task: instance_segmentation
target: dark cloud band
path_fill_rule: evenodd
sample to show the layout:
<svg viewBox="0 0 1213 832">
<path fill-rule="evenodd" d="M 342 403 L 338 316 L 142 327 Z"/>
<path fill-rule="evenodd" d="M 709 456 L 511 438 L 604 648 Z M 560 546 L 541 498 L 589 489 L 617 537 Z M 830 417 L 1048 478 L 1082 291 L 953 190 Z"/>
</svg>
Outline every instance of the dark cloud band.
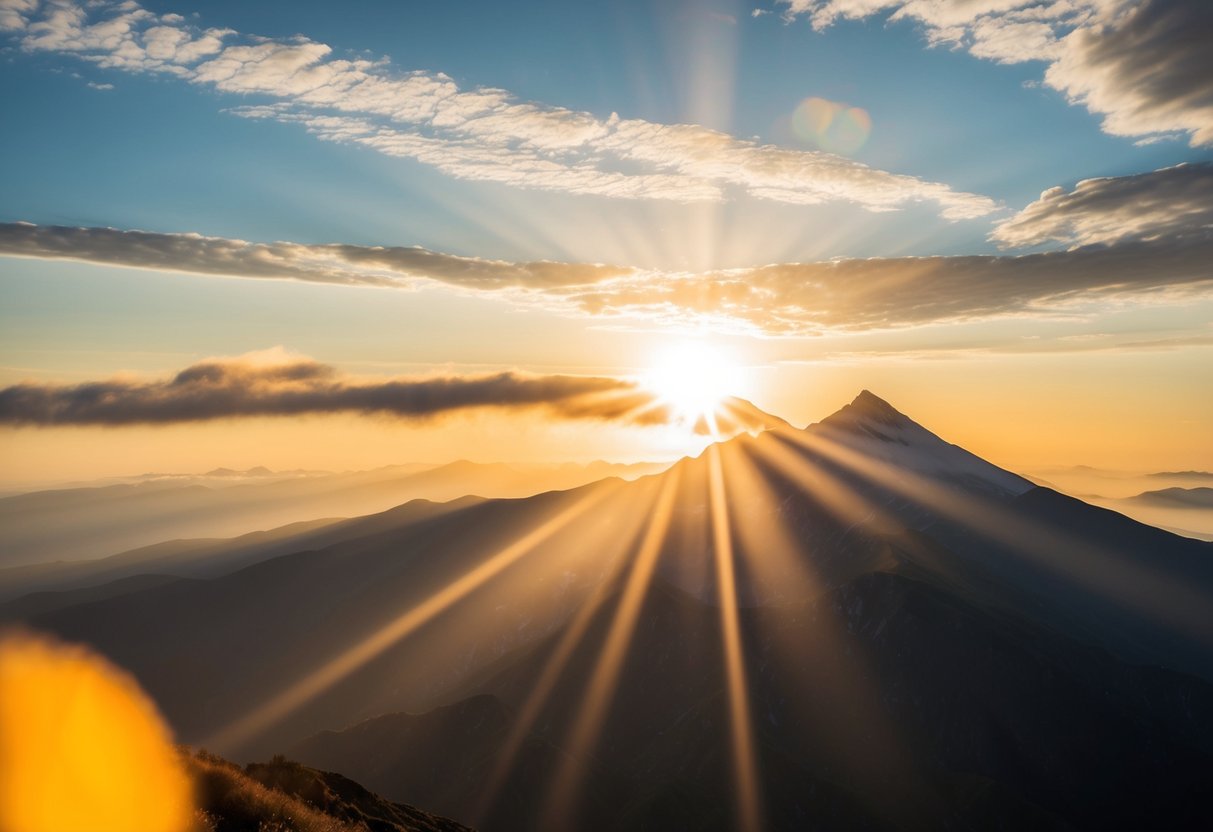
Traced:
<svg viewBox="0 0 1213 832">
<path fill-rule="evenodd" d="M 545 261 L 514 263 L 438 253 L 417 247 L 314 245 L 285 242 L 259 243 L 187 233 L 162 233 L 108 228 L 37 225 L 26 223 L 4 223 L 0 225 L 0 254 L 45 259 L 62 259 L 155 270 L 255 278 L 275 278 L 350 285 L 404 287 L 417 280 L 432 280 L 479 290 L 514 288 L 553 288 L 593 283 L 630 272 L 626 269 L 595 264 L 568 264 Z"/>
<path fill-rule="evenodd" d="M 20 384 L 0 389 L 0 423 L 19 426 L 168 424 L 240 417 L 351 413 L 421 420 L 473 408 L 543 408 L 561 418 L 598 419 L 626 419 L 653 400 L 629 381 L 610 378 L 555 375 L 535 376 L 509 372 L 478 376 L 457 376 L 361 381 L 340 376 L 333 368 L 305 358 L 268 366 L 244 358 L 208 360 L 188 367 L 169 380 L 147 382 L 114 380 L 71 385 Z"/>
<path fill-rule="evenodd" d="M 415 248 L 248 242 L 195 235 L 0 223 L 0 255 L 58 259 L 200 274 L 410 288 L 431 280 L 466 290 L 494 292 L 513 302 L 543 306 L 559 312 L 684 324 L 697 320 L 724 329 L 783 335 L 886 329 L 1013 315 L 1048 315 L 1077 303 L 1129 298 L 1164 291 L 1207 291 L 1213 283 L 1213 216 L 1199 186 L 1213 180 L 1210 166 L 1189 166 L 1132 177 L 1084 182 L 1071 195 L 1055 188 L 997 230 L 996 239 L 1006 244 L 1024 244 L 1057 238 L 1094 243 L 1073 249 L 1017 256 L 984 255 L 851 259 L 700 273 L 646 271 L 598 264 L 514 263 L 453 256 Z M 1196 188 L 1186 184 L 1188 174 L 1196 178 Z"/>
</svg>

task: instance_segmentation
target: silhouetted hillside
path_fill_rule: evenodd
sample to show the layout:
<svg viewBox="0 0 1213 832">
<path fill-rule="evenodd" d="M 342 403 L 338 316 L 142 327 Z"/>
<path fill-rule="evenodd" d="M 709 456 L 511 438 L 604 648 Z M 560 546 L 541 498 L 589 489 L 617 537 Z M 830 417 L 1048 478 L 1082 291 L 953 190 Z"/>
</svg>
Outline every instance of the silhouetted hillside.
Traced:
<svg viewBox="0 0 1213 832">
<path fill-rule="evenodd" d="M 251 764 L 242 769 L 216 756 L 201 752 L 187 758 L 187 766 L 196 783 L 199 822 L 198 832 L 368 832 L 468 832 L 468 827 L 410 806 L 385 800 L 339 774 L 315 770 L 279 757 L 268 763 Z"/>
</svg>

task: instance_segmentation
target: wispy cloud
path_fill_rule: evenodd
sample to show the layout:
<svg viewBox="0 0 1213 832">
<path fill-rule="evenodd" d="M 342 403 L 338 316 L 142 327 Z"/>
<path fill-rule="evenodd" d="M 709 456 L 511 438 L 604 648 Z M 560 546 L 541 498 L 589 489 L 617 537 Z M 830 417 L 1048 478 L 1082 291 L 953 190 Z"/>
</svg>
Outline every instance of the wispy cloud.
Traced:
<svg viewBox="0 0 1213 832">
<path fill-rule="evenodd" d="M 619 198 L 720 202 L 732 188 L 760 199 L 796 204 L 844 201 L 880 212 L 923 201 L 936 203 L 945 218 L 964 219 L 985 216 L 997 208 L 991 199 L 911 176 L 882 171 L 830 153 L 788 149 L 736 137 L 697 125 L 663 124 L 613 115 L 604 119 L 585 112 L 520 101 L 502 89 L 462 89 L 451 77 L 435 72 L 400 72 L 384 60 L 335 58 L 329 45 L 299 38 L 284 41 L 251 37 L 226 29 L 200 29 L 176 14 L 157 15 L 131 2 L 36 2 L 1 0 L 0 25 L 14 33 L 25 51 L 69 54 L 116 71 L 167 74 L 226 93 L 263 96 L 266 101 L 232 108 L 237 115 L 296 123 L 322 139 L 362 145 L 391 156 L 414 159 L 458 178 L 506 183 L 518 187 Z"/>
<path fill-rule="evenodd" d="M 803 264 L 779 264 L 744 270 L 693 275 L 652 275 L 633 281 L 614 281 L 576 295 L 583 310 L 594 314 L 643 315 L 673 324 L 693 316 L 716 325 L 775 335 L 891 329 L 938 323 L 1020 316 L 1044 317 L 1068 314 L 1098 304 L 1213 290 L 1213 274 L 1206 265 L 1213 260 L 1213 235 L 1206 234 L 1179 241 L 1133 241 L 1116 245 L 1018 256 L 947 256 L 855 259 Z"/>
<path fill-rule="evenodd" d="M 1207 46 L 1213 39 L 1213 4 L 1195 0 L 909 0 L 780 0 L 788 19 L 806 15 L 816 29 L 825 29 L 839 19 L 858 19 L 880 14 L 892 20 L 913 20 L 922 25 L 929 43 L 966 49 L 975 56 L 1004 63 L 1043 61 L 1048 64 L 1043 81 L 1075 103 L 1104 116 L 1103 129 L 1113 135 L 1136 137 L 1187 135 L 1193 145 L 1213 145 L 1213 54 Z"/>
<path fill-rule="evenodd" d="M 331 366 L 275 350 L 240 357 L 212 359 L 194 364 L 167 380 L 145 381 L 120 378 L 74 385 L 20 384 L 0 389 L 0 423 L 20 426 L 164 424 L 241 417 L 352 413 L 416 420 L 436 417 L 471 408 L 540 409 L 557 418 L 612 419 L 641 422 L 663 421 L 669 414 L 650 408 L 653 396 L 640 390 L 633 382 L 611 378 L 556 375 L 533 375 L 511 372 L 487 375 L 376 379 L 360 379 L 341 375 Z"/>
<path fill-rule="evenodd" d="M 1174 167 L 1122 177 L 1099 178 L 1080 181 L 1071 192 L 1059 187 L 1051 188 L 1017 214 L 996 226 L 991 238 L 1002 247 L 1029 246 L 1052 242 L 1076 245 L 1104 244 L 1130 239 L 1146 240 L 1190 234 L 1208 234 L 1213 228 L 1213 164 L 1182 164 Z"/>
<path fill-rule="evenodd" d="M 452 256 L 415 248 L 259 243 L 194 235 L 14 224 L 0 224 L 0 255 L 63 259 L 193 273 L 413 289 L 433 280 L 465 291 L 494 292 L 506 300 L 587 316 L 648 320 L 676 326 L 703 325 L 722 330 L 778 335 L 886 329 L 954 321 L 1030 315 L 1072 314 L 1076 306 L 1213 290 L 1213 231 L 1199 224 L 1168 236 L 1126 238 L 1112 244 L 1017 256 L 945 256 L 856 259 L 768 265 L 754 268 L 698 273 L 642 270 L 598 264 L 513 263 Z M 1003 233 L 1033 239 L 1063 220 L 1045 210 L 1035 231 L 1027 220 Z"/>
<path fill-rule="evenodd" d="M 866 362 L 885 363 L 892 361 L 911 362 L 979 359 L 997 356 L 1018 355 L 1071 355 L 1077 353 L 1128 353 L 1159 352 L 1213 348 L 1213 336 L 1189 335 L 1164 338 L 1140 339 L 1113 333 L 1092 333 L 1052 338 L 1037 338 L 990 339 L 901 348 L 827 349 L 810 358 L 781 361 L 780 364 L 857 364 Z"/>
<path fill-rule="evenodd" d="M 422 248 L 341 245 L 309 245 L 285 242 L 259 243 L 187 233 L 178 234 L 10 223 L 0 225 L 0 254 L 25 257 L 75 260 L 156 270 L 255 278 L 282 278 L 313 282 L 415 289 L 420 281 L 435 281 L 470 289 L 552 289 L 563 286 L 589 285 L 634 272 L 630 269 L 596 264 L 571 264 L 543 261 L 516 263 L 435 253 Z"/>
</svg>

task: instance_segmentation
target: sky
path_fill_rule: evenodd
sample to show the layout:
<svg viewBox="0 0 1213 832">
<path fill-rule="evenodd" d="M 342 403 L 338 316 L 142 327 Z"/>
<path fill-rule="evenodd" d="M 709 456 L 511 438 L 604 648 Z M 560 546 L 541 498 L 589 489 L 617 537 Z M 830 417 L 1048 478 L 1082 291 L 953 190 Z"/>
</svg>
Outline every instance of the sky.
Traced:
<svg viewBox="0 0 1213 832">
<path fill-rule="evenodd" d="M 866 387 L 949 440 L 1013 469 L 1082 464 L 1126 470 L 1213 469 L 1213 60 L 1213 6 L 1176 0 L 779 0 L 775 2 L 457 3 L 0 1 L 0 385 L 0 452 L 4 485 L 221 466 L 349 469 L 407 461 L 661 459 L 697 450 L 705 437 L 602 405 L 679 344 L 707 345 L 732 366 L 732 391 L 799 426 L 825 417 Z"/>
</svg>

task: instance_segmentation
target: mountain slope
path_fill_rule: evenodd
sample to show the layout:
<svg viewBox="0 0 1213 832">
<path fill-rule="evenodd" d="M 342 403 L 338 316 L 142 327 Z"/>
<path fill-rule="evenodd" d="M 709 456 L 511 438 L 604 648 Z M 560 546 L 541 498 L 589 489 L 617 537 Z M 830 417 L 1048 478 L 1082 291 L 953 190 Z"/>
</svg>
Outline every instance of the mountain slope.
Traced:
<svg viewBox="0 0 1213 832">
<path fill-rule="evenodd" d="M 48 591 L 97 590 L 139 575 L 160 574 L 184 578 L 214 578 L 277 556 L 323 546 L 344 539 L 351 534 L 364 534 L 375 528 L 402 528 L 414 522 L 463 508 L 480 500 L 473 496 L 444 503 L 418 499 L 377 514 L 359 518 L 304 521 L 265 531 L 254 532 L 231 539 L 200 539 L 168 541 L 102 558 L 82 561 L 61 561 L 0 569 L 0 617 L 4 617 L 9 606 L 5 601 L 11 598 Z"/>
<path fill-rule="evenodd" d="M 586 828 L 729 827 L 734 819 L 734 703 L 744 690 L 766 816 L 773 828 L 870 828 L 1111 827 L 1199 818 L 1213 756 L 1208 727 L 1213 721 L 1213 546 L 1167 534 L 1028 482 L 949 444 L 866 391 L 837 414 L 802 431 L 784 427 L 722 443 L 662 474 L 515 500 L 474 501 L 437 514 L 394 519 L 391 512 L 317 530 L 310 545 L 217 577 L 165 584 L 32 615 L 30 623 L 94 645 L 138 676 L 184 739 L 234 754 L 263 756 L 321 732 L 361 723 L 362 729 L 320 736 L 295 748 L 309 761 L 343 770 L 394 797 L 497 829 L 532 828 L 567 770 L 581 793 L 562 810 Z M 589 686 L 600 692 L 598 731 L 577 729 Z M 483 807 L 486 777 L 507 797 Z M 422 714 L 449 704 L 441 716 L 372 718 L 401 711 Z M 736 633 L 737 656 L 724 649 L 727 633 Z"/>
<path fill-rule="evenodd" d="M 489 497 L 523 497 L 549 490 L 573 488 L 609 476 L 634 477 L 664 469 L 662 464 L 611 465 L 604 463 L 564 466 L 484 464 L 463 460 L 439 466 L 395 465 L 369 471 L 334 474 L 305 472 L 273 478 L 214 476 L 195 478 L 168 477 L 113 485 L 40 491 L 0 499 L 0 567 L 99 558 L 172 539 L 234 536 L 316 518 L 348 517 L 383 511 L 416 498 L 443 502 L 470 495 Z"/>
<path fill-rule="evenodd" d="M 1213 730 L 1205 719 L 1213 706 L 1213 686 L 1174 674 L 1131 667 L 1089 648 L 969 606 L 910 578 L 875 572 L 852 581 L 807 605 L 746 609 L 741 622 L 750 661 L 747 680 L 768 822 L 772 828 L 795 829 L 805 816 L 834 819 L 826 828 L 1047 828 L 1195 828 L 1212 817 L 1204 795 L 1213 781 Z M 592 754 L 585 757 L 584 802 L 566 824 L 579 829 L 657 828 L 664 806 L 694 794 L 694 828 L 728 828 L 732 816 L 727 696 L 714 607 L 678 592 L 657 588 L 644 609 L 645 636 L 632 646 L 616 699 Z M 428 715 L 387 715 L 339 732 L 320 733 L 292 747 L 291 754 L 312 765 L 342 770 L 387 795 L 455 814 L 479 805 L 513 724 L 556 647 L 556 637 L 525 655 L 514 657 L 481 686 L 482 694 Z M 575 657 L 539 715 L 495 802 L 467 820 L 487 829 L 541 829 L 552 776 L 542 750 L 567 741 L 598 657 L 590 650 Z M 610 625 L 605 614 L 587 633 L 587 644 L 599 643 Z M 575 759 L 584 752 L 564 745 L 564 753 Z"/>
</svg>

